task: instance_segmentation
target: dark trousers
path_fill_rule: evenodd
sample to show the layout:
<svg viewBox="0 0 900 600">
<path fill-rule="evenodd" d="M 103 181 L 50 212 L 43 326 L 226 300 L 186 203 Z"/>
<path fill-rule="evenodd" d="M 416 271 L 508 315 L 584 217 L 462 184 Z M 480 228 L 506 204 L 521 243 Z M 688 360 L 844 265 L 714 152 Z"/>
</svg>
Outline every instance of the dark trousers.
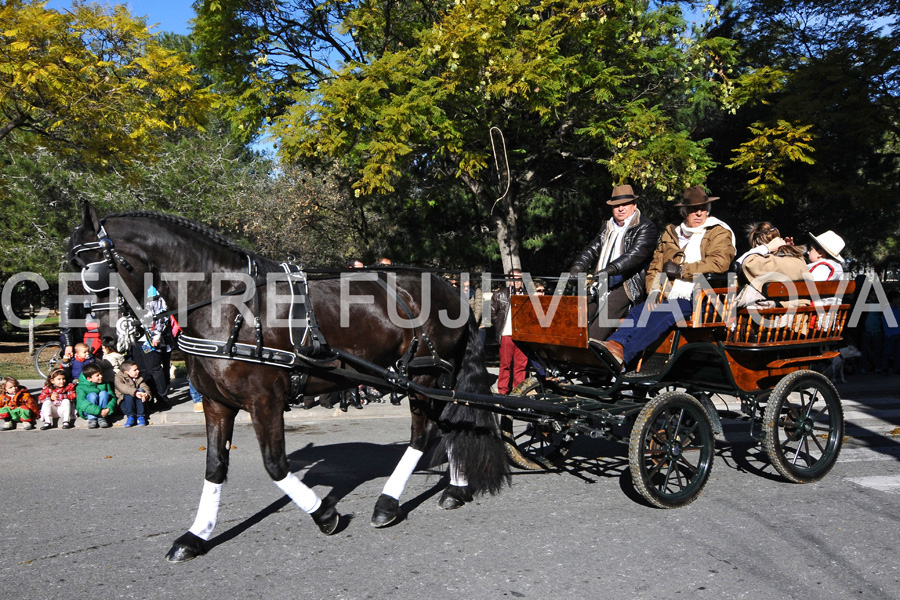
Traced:
<svg viewBox="0 0 900 600">
<path fill-rule="evenodd" d="M 500 360 L 499 368 L 498 389 L 499 393 L 505 395 L 525 380 L 528 363 L 528 358 L 520 348 L 516 345 L 511 336 L 502 336 L 501 339 L 499 356 Z"/>
<path fill-rule="evenodd" d="M 148 384 L 154 398 L 168 402 L 167 392 L 169 381 L 169 375 L 171 353 L 166 350 L 143 352 L 142 343 L 135 343 L 132 347 L 132 358 L 138 366 L 140 373 Z"/>
<path fill-rule="evenodd" d="M 121 406 L 122 412 L 125 416 L 142 416 L 145 414 L 143 401 L 131 395 L 123 395 Z"/>
<path fill-rule="evenodd" d="M 605 306 L 598 306 L 598 302 L 595 300 L 588 303 L 589 327 L 589 338 L 600 341 L 605 340 L 617 329 L 618 325 L 611 326 L 602 323 L 603 318 L 607 321 L 618 321 L 625 317 L 632 306 L 623 284 L 612 289 L 605 301 Z"/>
</svg>

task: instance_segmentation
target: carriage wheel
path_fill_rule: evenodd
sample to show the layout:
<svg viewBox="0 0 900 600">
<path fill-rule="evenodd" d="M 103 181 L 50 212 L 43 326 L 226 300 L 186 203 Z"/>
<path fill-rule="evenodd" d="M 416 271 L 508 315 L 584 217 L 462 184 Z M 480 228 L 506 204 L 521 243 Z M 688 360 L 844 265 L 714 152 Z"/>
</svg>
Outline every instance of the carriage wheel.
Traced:
<svg viewBox="0 0 900 600">
<path fill-rule="evenodd" d="M 763 421 L 764 446 L 771 462 L 784 477 L 793 482 L 802 483 L 818 481 L 828 473 L 836 461 L 842 445 L 844 429 L 843 414 L 839 395 L 833 384 L 821 374 L 806 370 L 794 372 L 781 379 L 769 396 Z"/>
<path fill-rule="evenodd" d="M 34 366 L 40 376 L 45 379 L 54 370 L 60 367 L 62 360 L 62 350 L 58 342 L 48 342 L 41 346 L 34 354 Z"/>
<path fill-rule="evenodd" d="M 654 398 L 646 404 L 639 414 L 632 430 L 629 445 L 629 463 L 633 482 L 638 492 L 653 505 L 660 508 L 673 508 L 687 505 L 700 494 L 711 473 L 714 455 L 714 442 L 709 416 L 699 401 L 690 395 L 682 392 L 667 392 Z"/>
<path fill-rule="evenodd" d="M 514 466 L 527 470 L 542 470 L 555 468 L 564 460 L 568 453 L 571 442 L 564 433 L 556 431 L 551 424 L 521 421 L 503 415 L 500 421 L 501 429 L 508 455 Z M 542 388 L 541 382 L 536 377 L 529 377 L 511 391 L 510 395 L 521 396 L 534 395 L 540 392 Z"/>
</svg>

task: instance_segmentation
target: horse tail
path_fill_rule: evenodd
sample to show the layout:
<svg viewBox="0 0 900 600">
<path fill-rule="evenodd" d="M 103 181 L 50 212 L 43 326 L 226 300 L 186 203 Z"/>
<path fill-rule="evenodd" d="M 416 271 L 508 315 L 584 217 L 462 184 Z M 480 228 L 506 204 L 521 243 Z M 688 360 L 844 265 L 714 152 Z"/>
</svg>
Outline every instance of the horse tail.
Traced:
<svg viewBox="0 0 900 600">
<path fill-rule="evenodd" d="M 464 475 L 473 494 L 489 493 L 496 494 L 510 479 L 507 455 L 496 415 L 486 410 L 460 404 L 447 402 L 439 421 L 444 432 L 442 442 L 448 450 L 448 456 L 452 462 L 451 468 Z M 490 379 L 485 365 L 484 348 L 478 337 L 478 326 L 470 316 L 468 327 L 464 332 L 466 339 L 456 376 L 455 389 L 460 392 L 490 394 Z"/>
</svg>

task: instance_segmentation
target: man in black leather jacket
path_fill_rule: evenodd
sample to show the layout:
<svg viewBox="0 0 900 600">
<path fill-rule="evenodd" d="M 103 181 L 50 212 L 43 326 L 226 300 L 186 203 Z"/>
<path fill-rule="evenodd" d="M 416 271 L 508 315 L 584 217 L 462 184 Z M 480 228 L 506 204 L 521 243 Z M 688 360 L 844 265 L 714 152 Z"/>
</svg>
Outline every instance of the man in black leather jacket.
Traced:
<svg viewBox="0 0 900 600">
<path fill-rule="evenodd" d="M 605 301 L 605 310 L 596 300 L 590 301 L 588 307 L 590 318 L 589 335 L 591 339 L 604 340 L 616 329 L 601 321 L 613 321 L 623 318 L 633 306 L 646 298 L 645 283 L 646 270 L 658 243 L 659 231 L 655 224 L 641 214 L 636 203 L 638 198 L 630 185 L 615 186 L 608 204 L 612 207 L 613 216 L 604 225 L 603 229 L 579 255 L 570 271 L 574 275 L 583 272 L 597 276 L 605 273 L 608 278 L 609 293 Z"/>
</svg>

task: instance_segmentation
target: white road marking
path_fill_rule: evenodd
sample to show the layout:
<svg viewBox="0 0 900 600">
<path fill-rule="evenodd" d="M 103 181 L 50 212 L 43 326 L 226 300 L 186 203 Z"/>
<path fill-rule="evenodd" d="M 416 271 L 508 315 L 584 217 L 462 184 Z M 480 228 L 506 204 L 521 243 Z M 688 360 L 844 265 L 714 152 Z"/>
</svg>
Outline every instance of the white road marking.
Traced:
<svg viewBox="0 0 900 600">
<path fill-rule="evenodd" d="M 858 485 L 876 490 L 894 494 L 900 494 L 900 475 L 894 476 L 874 476 L 854 478 L 845 478 Z"/>
<path fill-rule="evenodd" d="M 900 445 L 896 446 L 880 446 L 869 448 L 843 448 L 838 458 L 838 462 L 855 462 L 896 460 L 900 455 Z"/>
</svg>

